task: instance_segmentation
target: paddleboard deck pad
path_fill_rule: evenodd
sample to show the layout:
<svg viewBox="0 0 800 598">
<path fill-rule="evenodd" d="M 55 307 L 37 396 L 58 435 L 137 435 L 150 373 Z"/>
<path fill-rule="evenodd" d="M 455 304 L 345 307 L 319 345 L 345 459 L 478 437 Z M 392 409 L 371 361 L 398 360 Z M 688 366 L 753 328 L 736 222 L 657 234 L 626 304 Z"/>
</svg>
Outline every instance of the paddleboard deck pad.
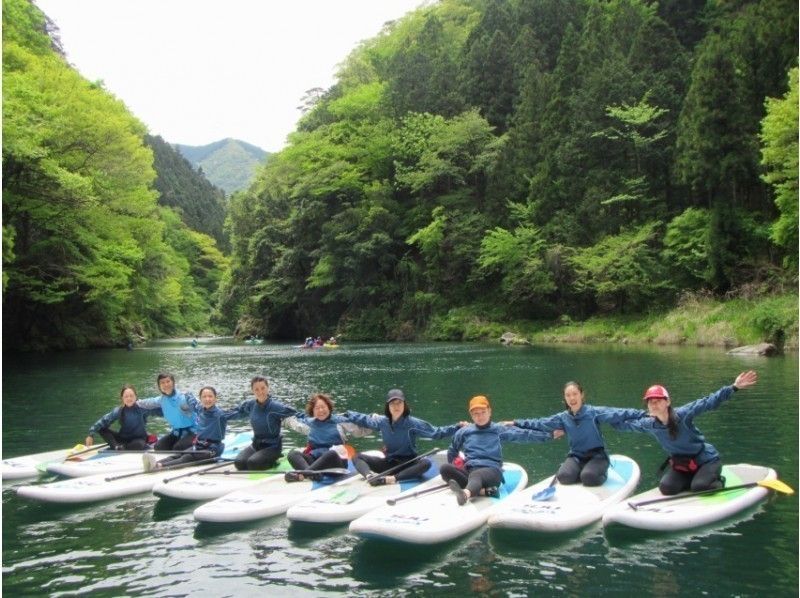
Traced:
<svg viewBox="0 0 800 598">
<path fill-rule="evenodd" d="M 611 455 L 607 478 L 601 486 L 589 487 L 579 484 L 564 485 L 556 484 L 551 498 L 544 500 L 536 500 L 532 498 L 551 485 L 551 476 L 519 492 L 497 507 L 487 522 L 490 528 L 518 529 L 539 532 L 564 532 L 578 529 L 601 519 L 605 511 L 633 493 L 640 479 L 640 467 L 631 459 L 622 455 Z"/>
<path fill-rule="evenodd" d="M 616 505 L 602 516 L 603 525 L 608 526 L 616 524 L 644 530 L 668 532 L 696 528 L 725 519 L 754 505 L 765 498 L 768 493 L 767 488 L 760 486 L 731 490 L 696 496 L 691 493 L 676 494 L 673 500 L 632 507 L 638 503 L 659 498 L 665 498 L 657 488 L 646 491 Z M 722 474 L 725 478 L 725 485 L 729 487 L 761 481 L 778 479 L 774 469 L 762 466 L 745 464 L 723 465 Z"/>
</svg>

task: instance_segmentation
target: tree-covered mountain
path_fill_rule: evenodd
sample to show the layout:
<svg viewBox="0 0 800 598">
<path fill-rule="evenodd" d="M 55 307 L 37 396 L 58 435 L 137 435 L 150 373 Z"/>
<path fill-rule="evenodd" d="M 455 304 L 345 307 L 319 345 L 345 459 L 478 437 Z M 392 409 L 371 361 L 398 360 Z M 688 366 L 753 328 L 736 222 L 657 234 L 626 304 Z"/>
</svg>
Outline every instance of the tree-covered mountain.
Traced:
<svg viewBox="0 0 800 598">
<path fill-rule="evenodd" d="M 177 144 L 173 146 L 197 169 L 201 169 L 206 178 L 216 186 L 224 190 L 228 194 L 244 189 L 250 184 L 259 165 L 270 155 L 260 148 L 239 140 L 229 138 L 202 146 L 192 146 Z"/>
<path fill-rule="evenodd" d="M 144 140 L 152 150 L 154 157 L 154 167 L 157 174 L 154 185 L 159 194 L 159 203 L 174 209 L 180 214 L 183 221 L 188 227 L 213 237 L 221 248 L 226 248 L 228 244 L 223 229 L 226 207 L 225 193 L 209 182 L 202 172 L 195 170 L 186 158 L 160 137 L 147 135 Z"/>
<path fill-rule="evenodd" d="M 174 209 L 157 204 L 153 151 L 144 143 L 145 129 L 121 101 L 71 68 L 49 34 L 56 32 L 53 24 L 29 0 L 2 0 L 3 83 L 2 190 L 3 259 L 3 351 L 123 345 L 131 339 L 207 330 L 220 280 L 228 262 L 211 237 L 188 228 Z"/>
<path fill-rule="evenodd" d="M 436 338 L 456 337 L 461 330 L 447 331 L 448 317 L 460 310 L 496 320 L 586 318 L 595 314 L 639 314 L 670 307 L 686 292 L 756 293 L 797 286 L 797 112 L 789 110 L 796 92 L 798 6 L 794 0 L 440 0 L 386 26 L 378 36 L 361 44 L 342 65 L 336 84 L 320 95 L 284 148 L 261 167 L 253 186 L 230 201 L 232 269 L 222 291 L 222 316 L 245 332 L 298 338 L 310 330 L 338 331 L 352 338 L 412 338 L 426 331 Z M 765 335 L 781 326 L 762 318 Z"/>
</svg>

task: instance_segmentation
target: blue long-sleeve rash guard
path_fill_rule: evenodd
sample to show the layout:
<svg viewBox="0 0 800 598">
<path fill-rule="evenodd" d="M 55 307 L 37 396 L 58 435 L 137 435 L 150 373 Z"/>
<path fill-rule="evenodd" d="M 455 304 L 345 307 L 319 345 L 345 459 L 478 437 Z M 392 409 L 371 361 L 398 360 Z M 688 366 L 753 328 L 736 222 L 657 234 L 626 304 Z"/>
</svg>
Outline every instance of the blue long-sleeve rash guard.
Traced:
<svg viewBox="0 0 800 598">
<path fill-rule="evenodd" d="M 281 426 L 283 419 L 297 415 L 297 410 L 274 399 L 270 394 L 264 404 L 260 404 L 254 399 L 247 400 L 240 404 L 236 410 L 235 418 L 249 417 L 253 432 L 253 446 L 259 449 L 266 448 L 278 448 L 282 447 L 281 432 Z"/>
<path fill-rule="evenodd" d="M 295 416 L 297 420 L 308 426 L 308 444 L 311 449 L 310 455 L 316 459 L 332 447 L 336 445 L 344 444 L 345 440 L 342 435 L 337 425 L 343 423 L 348 423 L 348 420 L 342 415 L 332 415 L 324 420 L 319 420 L 306 414 L 302 413 Z"/>
<path fill-rule="evenodd" d="M 570 410 L 566 410 L 548 417 L 531 419 L 520 419 L 514 420 L 514 425 L 523 429 L 537 430 L 551 433 L 557 430 L 563 430 L 567 436 L 569 441 L 570 455 L 580 459 L 585 458 L 591 451 L 599 449 L 605 450 L 605 442 L 599 427 L 599 423 L 606 423 L 617 429 L 622 422 L 643 417 L 647 413 L 642 410 L 595 406 L 584 404 L 574 416 Z"/>
<path fill-rule="evenodd" d="M 657 418 L 647 415 L 637 420 L 630 420 L 620 424 L 617 429 L 647 433 L 655 437 L 665 451 L 671 456 L 692 456 L 699 466 L 719 458 L 719 453 L 715 447 L 706 441 L 703 435 L 695 426 L 693 422 L 694 417 L 700 414 L 717 408 L 725 401 L 731 399 L 736 389 L 732 384 L 721 388 L 716 392 L 674 409 L 678 421 L 676 438 L 672 438 L 666 425 L 661 423 Z"/>
<path fill-rule="evenodd" d="M 130 406 L 119 406 L 103 416 L 89 428 L 89 435 L 93 434 L 106 429 L 115 421 L 120 420 L 119 434 L 121 438 L 131 439 L 147 437 L 146 424 L 146 420 L 151 414 L 155 414 L 152 410 L 148 410 L 141 407 L 137 402 Z"/>
<path fill-rule="evenodd" d="M 401 417 L 397 422 L 392 422 L 390 418 L 384 415 L 368 415 L 358 412 L 348 411 L 343 415 L 348 421 L 362 427 L 372 429 L 380 432 L 384 443 L 384 451 L 388 459 L 410 459 L 417 455 L 416 439 L 420 437 L 431 439 L 438 439 L 451 436 L 460 428 L 457 424 L 441 427 L 436 427 L 425 421 L 411 416 Z"/>
<path fill-rule="evenodd" d="M 460 451 L 465 454 L 465 464 L 468 469 L 480 467 L 489 467 L 501 470 L 503 465 L 501 441 L 522 442 L 544 442 L 552 438 L 549 434 L 535 430 L 523 430 L 518 428 L 491 422 L 483 427 L 471 424 L 461 428 L 455 432 L 452 442 L 447 454 L 448 462 L 452 463 Z"/>
<path fill-rule="evenodd" d="M 144 409 L 156 410 L 160 409 L 161 413 L 170 425 L 173 433 L 178 433 L 181 431 L 197 432 L 197 425 L 194 411 L 187 402 L 188 397 L 194 398 L 191 393 L 181 393 L 176 388 L 171 395 L 161 395 L 157 397 L 140 400 L 136 403 Z"/>
</svg>

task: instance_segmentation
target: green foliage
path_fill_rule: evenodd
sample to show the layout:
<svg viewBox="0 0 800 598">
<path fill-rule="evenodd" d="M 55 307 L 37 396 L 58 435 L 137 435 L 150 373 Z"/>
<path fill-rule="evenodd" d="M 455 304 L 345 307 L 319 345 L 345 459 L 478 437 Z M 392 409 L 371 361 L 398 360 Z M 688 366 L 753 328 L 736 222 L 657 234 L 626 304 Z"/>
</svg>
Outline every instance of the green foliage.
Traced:
<svg viewBox="0 0 800 598">
<path fill-rule="evenodd" d="M 787 249 L 786 262 L 797 270 L 798 259 L 798 100 L 798 70 L 796 67 L 789 72 L 789 89 L 781 99 L 766 98 L 766 114 L 762 122 L 761 140 L 763 145 L 761 162 L 768 171 L 761 177 L 774 187 L 776 205 L 780 214 L 778 219 L 772 226 L 771 236 L 775 243 Z"/>
<path fill-rule="evenodd" d="M 175 148 L 200 172 L 205 176 L 210 183 L 229 194 L 246 188 L 252 181 L 258 166 L 266 160 L 270 154 L 258 147 L 239 140 L 229 138 L 202 146 L 192 146 L 176 144 Z"/>
<path fill-rule="evenodd" d="M 667 226 L 664 237 L 662 255 L 663 262 L 670 265 L 673 278 L 684 288 L 695 288 L 704 282 L 709 282 L 708 262 L 710 218 L 709 211 L 701 208 L 689 208 L 682 213 L 674 217 Z"/>
</svg>

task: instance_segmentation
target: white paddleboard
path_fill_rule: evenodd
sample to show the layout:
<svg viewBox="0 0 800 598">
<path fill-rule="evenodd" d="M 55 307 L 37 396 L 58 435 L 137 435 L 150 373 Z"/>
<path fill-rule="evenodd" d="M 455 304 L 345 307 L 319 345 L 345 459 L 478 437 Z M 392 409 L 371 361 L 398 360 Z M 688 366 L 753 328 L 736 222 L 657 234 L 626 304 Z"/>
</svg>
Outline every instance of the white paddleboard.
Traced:
<svg viewBox="0 0 800 598">
<path fill-rule="evenodd" d="M 563 485 L 557 484 L 553 487 L 555 491 L 549 500 L 534 500 L 533 496 L 550 485 L 552 477 L 547 478 L 514 495 L 497 507 L 487 521 L 489 527 L 527 530 L 539 532 L 561 532 L 574 530 L 600 520 L 605 511 L 628 496 L 635 490 L 640 478 L 640 467 L 631 459 L 622 455 L 611 455 L 607 479 L 604 484 L 594 487 L 587 487 L 582 484 Z"/>
<path fill-rule="evenodd" d="M 645 501 L 664 497 L 657 488 L 646 491 L 616 505 L 604 514 L 602 519 L 604 527 L 615 524 L 646 530 L 661 531 L 673 531 L 689 529 L 709 524 L 729 517 L 755 504 L 766 497 L 768 490 L 761 486 L 747 488 L 694 496 L 690 493 L 683 493 L 673 500 L 634 507 L 630 506 Z M 723 465 L 722 472 L 728 487 L 765 480 L 777 479 L 776 471 L 768 467 L 745 464 Z"/>
<path fill-rule="evenodd" d="M 152 492 L 157 496 L 189 501 L 212 500 L 233 492 L 255 485 L 293 468 L 285 458 L 281 458 L 275 467 L 264 471 L 238 472 L 232 463 L 225 467 L 211 471 L 207 474 L 182 477 L 173 481 L 168 478 L 160 481 L 153 486 Z"/>
<path fill-rule="evenodd" d="M 73 449 L 62 449 L 21 456 L 2 460 L 2 465 L 0 468 L 3 480 L 23 479 L 30 477 L 36 477 L 45 470 L 45 464 L 51 461 L 61 461 L 68 457 Z M 80 458 L 84 455 L 81 455 L 75 458 Z M 90 452 L 88 455 L 94 454 Z"/>
<path fill-rule="evenodd" d="M 108 476 L 123 473 L 143 470 L 142 455 L 147 451 L 103 451 L 81 461 L 67 461 L 49 464 L 46 469 L 50 473 L 67 477 L 80 477 L 104 474 Z M 251 442 L 252 434 L 248 432 L 226 435 L 225 444 L 226 449 L 221 457 L 226 460 L 233 460 L 238 453 Z M 162 459 L 168 458 L 169 454 L 156 454 L 157 458 Z"/>
<path fill-rule="evenodd" d="M 448 541 L 481 527 L 499 504 L 527 485 L 527 474 L 518 464 L 504 463 L 504 483 L 500 488 L 500 496 L 495 498 L 481 496 L 472 498 L 463 506 L 458 506 L 455 494 L 447 488 L 414 498 L 398 502 L 393 506 L 388 504 L 371 511 L 350 523 L 350 532 L 362 537 L 406 542 L 416 544 L 432 544 Z M 437 477 L 399 496 L 408 495 L 443 484 L 441 477 Z"/>
<path fill-rule="evenodd" d="M 371 486 L 360 476 L 355 476 L 314 492 L 305 500 L 289 508 L 286 514 L 289 520 L 313 523 L 347 523 L 375 509 L 385 505 L 387 499 L 395 498 L 403 492 L 413 489 L 431 479 L 439 479 L 439 466 L 446 461 L 447 451 L 440 451 L 429 458 L 432 464 L 421 479 L 409 480 L 387 485 Z"/>
<path fill-rule="evenodd" d="M 306 479 L 295 482 L 286 482 L 283 476 L 274 476 L 266 480 L 240 490 L 229 493 L 215 500 L 205 503 L 194 510 L 194 517 L 197 521 L 219 523 L 254 521 L 285 513 L 292 506 L 306 499 L 309 494 L 342 479 L 340 477 L 325 476 L 322 481 L 317 482 Z M 349 461 L 348 468 L 355 473 Z"/>
</svg>

